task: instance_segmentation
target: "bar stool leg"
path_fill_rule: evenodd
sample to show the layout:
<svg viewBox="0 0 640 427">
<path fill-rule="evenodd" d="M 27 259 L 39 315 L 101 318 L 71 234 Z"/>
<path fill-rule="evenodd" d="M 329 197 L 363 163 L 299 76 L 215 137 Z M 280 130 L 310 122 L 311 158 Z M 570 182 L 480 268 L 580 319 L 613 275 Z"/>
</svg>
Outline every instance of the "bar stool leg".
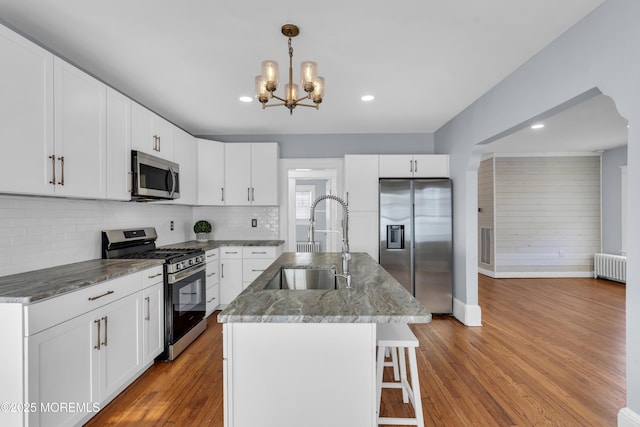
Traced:
<svg viewBox="0 0 640 427">
<path fill-rule="evenodd" d="M 408 352 L 410 368 L 411 384 L 413 403 L 417 423 L 418 427 L 424 427 L 424 419 L 423 414 L 420 387 L 418 376 L 418 372 L 415 348 L 409 348 Z"/>
<path fill-rule="evenodd" d="M 386 351 L 386 347 L 379 347 L 378 348 L 376 370 L 377 370 L 376 375 L 376 388 L 377 404 L 376 417 L 379 417 L 380 412 L 382 387 L 384 363 L 384 356 Z"/>
<path fill-rule="evenodd" d="M 400 381 L 401 384 L 408 384 L 407 377 L 406 366 L 405 353 L 405 349 L 406 348 L 402 347 L 395 348 L 399 354 Z M 409 400 L 407 391 L 407 387 L 401 387 L 402 391 L 403 402 L 408 404 Z M 413 386 L 413 380 L 411 385 Z"/>
</svg>

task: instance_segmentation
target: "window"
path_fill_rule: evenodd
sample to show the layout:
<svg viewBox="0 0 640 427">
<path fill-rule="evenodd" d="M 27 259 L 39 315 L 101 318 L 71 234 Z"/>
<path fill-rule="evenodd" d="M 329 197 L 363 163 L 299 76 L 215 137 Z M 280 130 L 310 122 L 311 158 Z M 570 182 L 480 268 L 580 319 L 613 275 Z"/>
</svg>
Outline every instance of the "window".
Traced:
<svg viewBox="0 0 640 427">
<path fill-rule="evenodd" d="M 315 186 L 311 185 L 296 185 L 296 224 L 308 224 L 310 217 L 310 210 L 312 202 L 315 200 Z"/>
</svg>

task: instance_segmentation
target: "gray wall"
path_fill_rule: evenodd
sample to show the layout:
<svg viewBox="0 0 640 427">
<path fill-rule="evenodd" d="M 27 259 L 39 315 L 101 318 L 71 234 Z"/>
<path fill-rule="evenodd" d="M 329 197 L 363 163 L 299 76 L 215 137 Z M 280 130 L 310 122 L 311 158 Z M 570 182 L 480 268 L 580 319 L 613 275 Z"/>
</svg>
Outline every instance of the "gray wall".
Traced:
<svg viewBox="0 0 640 427">
<path fill-rule="evenodd" d="M 302 134 L 286 135 L 282 134 L 266 135 L 202 135 L 198 138 L 210 139 L 223 142 L 278 142 L 280 146 L 280 158 L 340 158 L 347 154 L 432 154 L 434 150 L 434 135 L 429 133 L 403 133 L 401 134 Z"/>
<path fill-rule="evenodd" d="M 602 249 L 604 253 L 619 254 L 622 246 L 621 227 L 621 177 L 620 166 L 627 165 L 627 145 L 610 150 L 605 151 L 602 156 Z"/>
<path fill-rule="evenodd" d="M 628 161 L 628 179 L 630 183 L 640 182 L 640 81 L 640 24 L 640 0 L 607 0 L 598 8 L 493 88 L 435 133 L 435 153 L 450 153 L 452 178 L 456 184 L 454 195 L 454 296 L 469 305 L 477 305 L 477 172 L 482 150 L 478 145 L 508 130 L 521 127 L 543 116 L 549 111 L 597 87 L 600 91 L 614 100 L 619 111 L 629 122 Z M 627 286 L 626 295 L 627 367 L 627 407 L 619 414 L 630 426 L 634 417 L 640 417 L 640 332 L 640 320 L 640 286 Z M 640 283 L 640 222 L 628 221 L 628 236 L 637 236 L 628 240 L 628 258 L 627 283 Z M 634 189 L 630 185 L 628 196 L 628 218 L 640 218 L 640 198 L 632 197 Z"/>
</svg>

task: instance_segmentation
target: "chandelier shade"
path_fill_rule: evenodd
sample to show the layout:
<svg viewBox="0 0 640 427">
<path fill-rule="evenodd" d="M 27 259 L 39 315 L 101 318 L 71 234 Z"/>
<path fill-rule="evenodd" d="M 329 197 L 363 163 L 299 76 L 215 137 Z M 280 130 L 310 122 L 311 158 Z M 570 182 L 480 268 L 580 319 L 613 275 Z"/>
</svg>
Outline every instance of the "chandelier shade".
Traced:
<svg viewBox="0 0 640 427">
<path fill-rule="evenodd" d="M 300 64 L 300 86 L 293 83 L 293 49 L 291 45 L 292 37 L 299 35 L 299 28 L 292 24 L 284 24 L 281 29 L 282 34 L 288 37 L 289 67 L 288 83 L 284 84 L 284 93 L 282 97 L 275 94 L 279 86 L 279 67 L 277 62 L 273 60 L 262 61 L 261 68 L 261 75 L 255 76 L 255 96 L 261 104 L 263 109 L 274 106 L 285 106 L 293 115 L 293 110 L 298 106 L 318 108 L 324 97 L 325 87 L 325 79 L 317 75 L 318 65 L 313 61 L 305 61 Z M 299 97 L 300 89 L 304 92 L 304 96 Z M 272 103 L 273 98 L 282 102 Z M 303 103 L 306 99 L 314 103 Z"/>
</svg>

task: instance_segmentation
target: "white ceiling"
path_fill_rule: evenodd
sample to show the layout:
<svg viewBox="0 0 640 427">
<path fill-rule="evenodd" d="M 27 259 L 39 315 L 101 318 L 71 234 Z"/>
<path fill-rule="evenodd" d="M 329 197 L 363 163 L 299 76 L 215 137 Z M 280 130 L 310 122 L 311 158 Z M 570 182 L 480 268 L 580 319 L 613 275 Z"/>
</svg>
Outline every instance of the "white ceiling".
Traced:
<svg viewBox="0 0 640 427">
<path fill-rule="evenodd" d="M 253 134 L 433 132 L 602 3 L 605 0 L 396 0 L 329 0 L 314 2 L 297 0 L 27 0 L 0 0 L 0 19 L 110 84 L 195 135 Z M 326 78 L 326 97 L 319 110 L 298 107 L 291 117 L 283 106 L 262 111 L 256 101 L 245 105 L 237 100 L 242 95 L 253 95 L 253 83 L 263 59 L 275 59 L 280 63 L 281 81 L 285 80 L 288 57 L 286 39 L 279 31 L 284 22 L 300 25 L 301 35 L 294 39 L 294 79 L 298 79 L 300 60 L 317 60 L 320 74 Z M 366 104 L 359 100 L 363 94 L 375 94 L 376 100 Z"/>
<path fill-rule="evenodd" d="M 544 124 L 544 128 L 534 129 L 527 127 L 486 145 L 484 154 L 497 153 L 503 154 L 510 153 L 596 152 L 627 145 L 628 139 L 627 120 L 618 113 L 614 102 L 610 97 L 603 95 L 598 95 L 536 123 Z"/>
</svg>

